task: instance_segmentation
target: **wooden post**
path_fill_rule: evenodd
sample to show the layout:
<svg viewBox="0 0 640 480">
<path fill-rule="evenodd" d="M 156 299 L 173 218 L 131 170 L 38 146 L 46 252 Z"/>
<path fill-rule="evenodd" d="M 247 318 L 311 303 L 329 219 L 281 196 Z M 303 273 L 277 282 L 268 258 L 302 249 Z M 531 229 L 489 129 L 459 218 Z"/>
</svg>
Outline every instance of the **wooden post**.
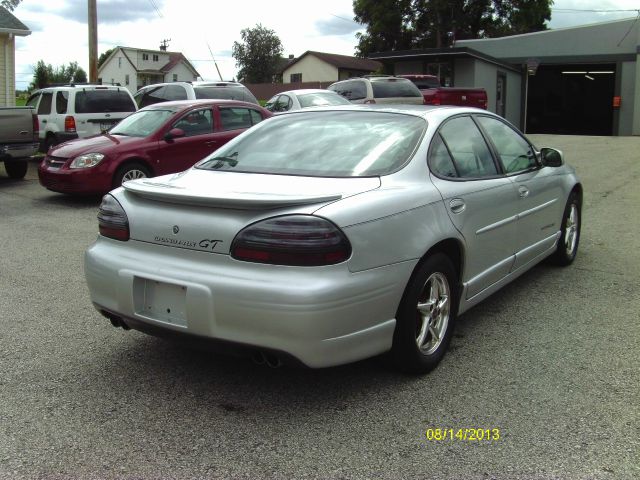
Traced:
<svg viewBox="0 0 640 480">
<path fill-rule="evenodd" d="M 88 11 L 89 53 L 89 83 L 97 83 L 98 79 L 97 54 L 97 11 L 96 0 L 88 0 Z"/>
</svg>

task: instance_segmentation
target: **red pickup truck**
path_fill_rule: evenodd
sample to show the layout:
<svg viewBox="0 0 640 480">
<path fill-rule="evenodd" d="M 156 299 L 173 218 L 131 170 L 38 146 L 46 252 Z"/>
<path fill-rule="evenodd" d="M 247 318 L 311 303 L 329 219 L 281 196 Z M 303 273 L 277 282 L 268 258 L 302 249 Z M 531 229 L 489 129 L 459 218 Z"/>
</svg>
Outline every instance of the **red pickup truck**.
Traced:
<svg viewBox="0 0 640 480">
<path fill-rule="evenodd" d="M 446 105 L 467 106 L 487 109 L 487 94 L 485 89 L 481 88 L 472 88 L 442 87 L 437 76 L 430 75 L 406 74 L 408 75 L 398 75 L 396 76 L 411 80 L 420 90 L 423 95 L 425 104 L 430 105 Z"/>
</svg>

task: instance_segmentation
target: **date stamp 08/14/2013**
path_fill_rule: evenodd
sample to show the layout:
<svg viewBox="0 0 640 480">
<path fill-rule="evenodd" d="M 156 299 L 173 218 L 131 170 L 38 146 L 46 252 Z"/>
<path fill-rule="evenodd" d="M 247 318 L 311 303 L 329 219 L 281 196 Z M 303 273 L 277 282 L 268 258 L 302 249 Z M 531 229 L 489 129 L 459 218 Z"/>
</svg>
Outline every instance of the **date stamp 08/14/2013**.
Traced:
<svg viewBox="0 0 640 480">
<path fill-rule="evenodd" d="M 425 432 L 425 438 L 429 441 L 455 441 L 478 442 L 491 442 L 501 440 L 502 436 L 499 428 L 428 428 Z"/>
</svg>

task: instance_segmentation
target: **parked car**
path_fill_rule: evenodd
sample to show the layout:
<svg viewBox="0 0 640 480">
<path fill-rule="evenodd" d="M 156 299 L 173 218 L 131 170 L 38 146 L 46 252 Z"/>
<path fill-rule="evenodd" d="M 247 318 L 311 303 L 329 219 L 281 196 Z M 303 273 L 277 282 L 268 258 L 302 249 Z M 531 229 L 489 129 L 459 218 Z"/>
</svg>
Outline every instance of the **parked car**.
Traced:
<svg viewBox="0 0 640 480">
<path fill-rule="evenodd" d="M 143 87 L 136 92 L 134 98 L 139 108 L 142 108 L 157 103 L 168 101 L 183 100 L 206 99 L 226 99 L 243 101 L 259 105 L 259 103 L 253 94 L 243 84 L 236 82 L 204 82 L 175 82 L 154 84 Z"/>
<path fill-rule="evenodd" d="M 50 147 L 71 139 L 84 138 L 98 134 L 111 128 L 121 120 L 136 110 L 136 106 L 129 91 L 123 87 L 108 85 L 100 85 L 78 84 L 74 85 L 48 87 L 35 91 L 28 99 L 26 105 L 34 108 L 38 116 L 40 128 L 39 133 L 41 151 L 46 152 Z"/>
<path fill-rule="evenodd" d="M 498 115 L 469 108 L 351 106 L 301 110 L 276 116 L 239 136 L 186 172 L 150 180 L 128 182 L 103 198 L 98 217 L 100 236 L 85 254 L 85 273 L 93 305 L 116 326 L 176 337 L 219 340 L 242 346 L 260 360 L 276 365 L 283 359 L 295 359 L 310 367 L 326 367 L 358 360 L 389 351 L 398 368 L 423 373 L 435 367 L 445 353 L 457 317 L 548 256 L 565 266 L 576 257 L 580 234 L 582 187 L 573 169 L 564 163 L 562 152 L 551 148 L 538 149 L 518 131 Z"/>
<path fill-rule="evenodd" d="M 32 107 L 2 107 L 0 111 L 0 162 L 3 162 L 8 176 L 13 179 L 23 179 L 28 169 L 28 161 L 30 157 L 37 153 L 39 145 L 39 124 L 37 116 Z"/>
<path fill-rule="evenodd" d="M 487 109 L 487 91 L 483 88 L 449 87 L 442 87 L 437 76 L 430 75 L 408 74 L 399 76 L 410 80 L 419 88 L 424 98 L 424 103 L 428 105 L 445 105 L 466 106 Z"/>
<path fill-rule="evenodd" d="M 351 105 L 349 101 L 335 92 L 324 89 L 301 89 L 282 92 L 275 95 L 265 103 L 265 108 L 270 111 L 276 113 L 297 110 L 304 108 L 324 106 Z"/>
<path fill-rule="evenodd" d="M 338 93 L 347 99 L 352 103 L 361 104 L 424 104 L 423 97 L 419 89 L 409 80 L 397 77 L 389 76 L 369 76 L 360 78 L 354 78 L 333 83 L 327 88 Z"/>
<path fill-rule="evenodd" d="M 105 134 L 86 139 L 71 141 L 52 148 L 41 163 L 38 170 L 40 183 L 49 190 L 72 194 L 97 194 L 104 193 L 131 179 L 156 176 L 185 170 L 250 127 L 273 114 L 260 107 L 250 103 L 224 100 L 194 100 L 167 102 L 146 107 L 131 115 Z"/>
</svg>

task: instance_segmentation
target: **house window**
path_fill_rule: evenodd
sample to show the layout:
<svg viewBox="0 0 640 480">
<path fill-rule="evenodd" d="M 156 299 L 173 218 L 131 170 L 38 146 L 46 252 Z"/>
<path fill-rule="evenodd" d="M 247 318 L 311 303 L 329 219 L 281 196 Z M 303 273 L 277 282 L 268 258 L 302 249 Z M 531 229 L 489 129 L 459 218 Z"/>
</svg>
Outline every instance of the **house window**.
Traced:
<svg viewBox="0 0 640 480">
<path fill-rule="evenodd" d="M 295 73 L 290 75 L 290 82 L 293 83 L 297 83 L 302 82 L 302 73 Z"/>
<path fill-rule="evenodd" d="M 129 74 L 126 74 L 125 77 L 125 85 L 129 85 L 130 81 L 130 79 Z"/>
<path fill-rule="evenodd" d="M 159 61 L 159 56 L 156 54 L 154 54 L 153 57 L 153 61 L 155 62 Z"/>
<path fill-rule="evenodd" d="M 173 80 L 174 82 L 178 81 L 178 76 L 177 74 L 173 74 Z"/>
<path fill-rule="evenodd" d="M 118 57 L 118 67 L 121 68 L 122 61 L 122 57 Z"/>
<path fill-rule="evenodd" d="M 142 60 L 147 60 L 149 59 L 149 55 L 147 53 L 143 53 L 142 56 Z"/>
</svg>

